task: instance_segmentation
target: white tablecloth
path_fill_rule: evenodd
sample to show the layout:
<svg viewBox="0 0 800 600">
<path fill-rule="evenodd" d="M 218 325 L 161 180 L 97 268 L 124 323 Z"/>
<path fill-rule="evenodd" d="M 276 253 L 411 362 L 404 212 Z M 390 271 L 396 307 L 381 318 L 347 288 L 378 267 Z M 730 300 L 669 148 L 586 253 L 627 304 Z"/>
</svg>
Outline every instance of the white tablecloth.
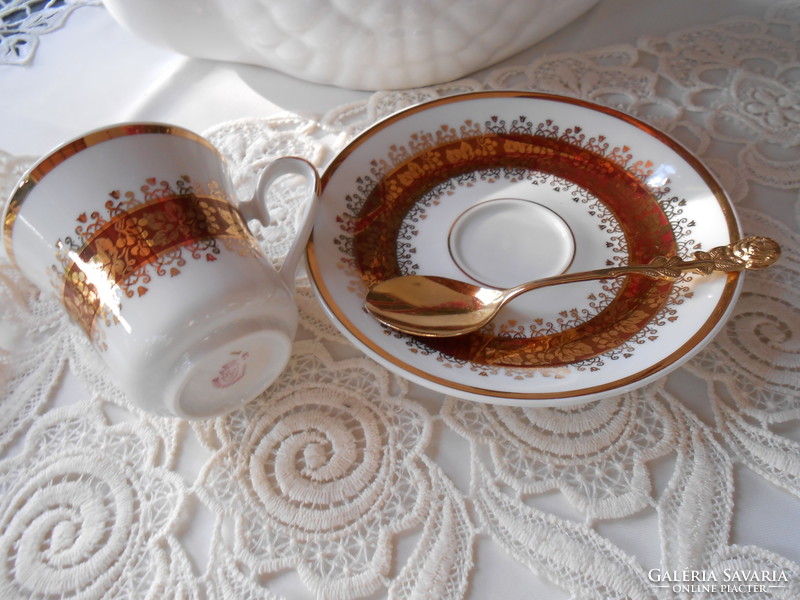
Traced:
<svg viewBox="0 0 800 600">
<path fill-rule="evenodd" d="M 693 151 L 718 175 L 740 214 L 745 232 L 775 237 L 785 250 L 778 267 L 749 276 L 733 317 L 718 338 L 682 369 L 639 391 L 574 409 L 504 409 L 448 398 L 407 383 L 361 355 L 330 324 L 305 284 L 298 291 L 302 322 L 292 361 L 279 382 L 253 403 L 225 418 L 194 424 L 144 415 L 131 406 L 106 375 L 87 343 L 52 301 L 38 295 L 7 262 L 0 262 L 0 407 L 0 597 L 371 598 L 800 598 L 800 314 L 800 178 L 800 4 L 762 1 L 678 1 L 602 0 L 590 13 L 524 53 L 462 81 L 412 91 L 367 93 L 315 85 L 261 68 L 186 58 L 136 40 L 96 5 L 76 9 L 61 28 L 43 35 L 28 64 L 0 66 L 0 191 L 6 194 L 26 166 L 52 146 L 96 127 L 128 120 L 165 120 L 203 133 L 228 156 L 243 195 L 247 195 L 258 169 L 272 157 L 299 153 L 323 167 L 349 139 L 384 115 L 426 99 L 477 89 L 522 89 L 566 94 L 614 106 L 669 132 Z M 280 260 L 294 231 L 295 192 L 285 190 L 277 226 L 260 234 L 269 255 Z M 342 482 L 354 470 L 362 476 L 345 491 Z"/>
</svg>

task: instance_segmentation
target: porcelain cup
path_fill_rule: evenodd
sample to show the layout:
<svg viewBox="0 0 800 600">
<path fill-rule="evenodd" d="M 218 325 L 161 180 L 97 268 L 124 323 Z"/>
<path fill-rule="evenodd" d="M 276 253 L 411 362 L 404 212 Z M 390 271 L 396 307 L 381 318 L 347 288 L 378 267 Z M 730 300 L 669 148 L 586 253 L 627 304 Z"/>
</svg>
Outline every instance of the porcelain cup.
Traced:
<svg viewBox="0 0 800 600">
<path fill-rule="evenodd" d="M 154 413 L 192 419 L 221 415 L 254 398 L 272 383 L 288 362 L 298 320 L 293 288 L 296 270 L 312 226 L 319 190 L 319 178 L 312 164 L 293 156 L 276 160 L 261 173 L 253 199 L 238 203 L 223 157 L 206 139 L 182 128 L 166 124 L 138 123 L 119 125 L 91 132 L 54 150 L 34 165 L 18 184 L 3 209 L 3 243 L 8 258 L 40 289 L 56 296 L 77 325 L 88 335 L 113 376 L 135 405 Z M 268 225 L 267 190 L 275 179 L 286 174 L 304 175 L 309 186 L 309 199 L 301 229 L 280 271 L 273 268 L 246 224 L 252 218 Z"/>
</svg>

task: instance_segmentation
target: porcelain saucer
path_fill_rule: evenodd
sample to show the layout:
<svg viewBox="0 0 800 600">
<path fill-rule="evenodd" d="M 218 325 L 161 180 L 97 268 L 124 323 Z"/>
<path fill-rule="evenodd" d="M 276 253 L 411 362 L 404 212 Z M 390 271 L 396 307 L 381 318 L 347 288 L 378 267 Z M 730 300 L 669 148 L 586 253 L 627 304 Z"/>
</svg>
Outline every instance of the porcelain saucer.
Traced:
<svg viewBox="0 0 800 600">
<path fill-rule="evenodd" d="M 612 109 L 569 98 L 521 92 L 483 92 L 445 98 L 402 111 L 373 126 L 345 148 L 324 173 L 321 206 L 308 249 L 310 279 L 329 316 L 350 340 L 374 359 L 404 377 L 447 394 L 479 401 L 527 406 L 545 406 L 583 402 L 633 389 L 669 372 L 695 354 L 722 327 L 741 287 L 739 274 L 693 275 L 671 284 L 639 276 L 571 284 L 534 291 L 512 301 L 490 325 L 476 333 L 445 339 L 418 338 L 398 333 L 379 324 L 362 308 L 366 291 L 377 282 L 402 274 L 440 275 L 502 288 L 560 273 L 648 262 L 657 255 L 690 254 L 739 239 L 739 227 L 730 201 L 708 170 L 678 143 L 652 127 Z"/>
</svg>

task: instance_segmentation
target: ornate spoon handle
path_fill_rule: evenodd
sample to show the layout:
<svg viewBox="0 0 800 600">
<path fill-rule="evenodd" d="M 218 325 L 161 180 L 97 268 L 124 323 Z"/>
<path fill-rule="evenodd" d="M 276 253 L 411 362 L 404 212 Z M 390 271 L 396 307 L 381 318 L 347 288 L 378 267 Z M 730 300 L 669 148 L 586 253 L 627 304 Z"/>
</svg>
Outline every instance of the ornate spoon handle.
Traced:
<svg viewBox="0 0 800 600">
<path fill-rule="evenodd" d="M 675 256 L 670 257 L 658 256 L 645 265 L 631 265 L 574 273 L 569 273 L 522 284 L 508 291 L 508 298 L 542 287 L 575 282 L 619 277 L 630 274 L 639 274 L 655 279 L 674 281 L 688 271 L 692 271 L 705 275 L 715 272 L 735 272 L 750 269 L 759 269 L 767 267 L 777 261 L 781 252 L 780 247 L 773 239 L 754 236 L 742 239 L 729 245 L 716 247 L 706 251 L 698 251 L 693 254 L 693 259 L 685 260 Z"/>
</svg>

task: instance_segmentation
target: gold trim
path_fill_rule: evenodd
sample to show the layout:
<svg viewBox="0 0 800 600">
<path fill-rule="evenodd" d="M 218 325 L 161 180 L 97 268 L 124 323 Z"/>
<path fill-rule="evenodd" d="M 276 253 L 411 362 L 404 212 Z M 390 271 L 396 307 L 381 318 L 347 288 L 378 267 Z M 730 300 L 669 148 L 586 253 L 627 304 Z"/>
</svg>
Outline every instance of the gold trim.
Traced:
<svg viewBox="0 0 800 600">
<path fill-rule="evenodd" d="M 212 150 L 224 160 L 220 153 L 208 140 L 193 132 L 178 126 L 160 123 L 141 122 L 143 123 L 124 123 L 88 132 L 82 136 L 57 147 L 42 158 L 24 174 L 6 202 L 6 207 L 4 212 L 2 236 L 7 257 L 12 264 L 16 265 L 12 240 L 13 228 L 20 210 L 26 199 L 38 182 L 54 169 L 69 158 L 86 149 L 107 141 L 127 136 L 143 134 L 162 134 L 173 135 L 195 141 Z"/>
<path fill-rule="evenodd" d="M 576 398 L 618 389 L 651 376 L 671 365 L 695 348 L 719 323 L 729 309 L 741 282 L 740 273 L 730 273 L 718 303 L 702 327 L 675 352 L 647 368 L 611 383 L 563 392 L 542 394 L 536 393 L 505 392 L 461 384 L 454 381 L 434 376 L 410 365 L 377 345 L 351 322 L 333 300 L 330 291 L 324 283 L 317 258 L 313 232 L 307 246 L 307 255 L 309 276 L 326 308 L 345 328 L 349 334 L 377 356 L 407 373 L 441 387 L 488 398 L 516 400 L 542 400 Z M 467 101 L 490 98 L 543 100 L 571 104 L 621 120 L 648 134 L 675 152 L 691 166 L 713 193 L 724 216 L 731 242 L 739 240 L 741 236 L 736 215 L 728 197 L 716 179 L 699 159 L 677 141 L 642 121 L 613 109 L 579 99 L 542 93 L 497 91 L 493 92 L 477 92 L 451 96 L 416 105 L 398 112 L 378 122 L 351 141 L 334 159 L 321 177 L 323 191 L 337 169 L 360 145 L 380 131 L 409 116 L 436 107 Z"/>
</svg>

